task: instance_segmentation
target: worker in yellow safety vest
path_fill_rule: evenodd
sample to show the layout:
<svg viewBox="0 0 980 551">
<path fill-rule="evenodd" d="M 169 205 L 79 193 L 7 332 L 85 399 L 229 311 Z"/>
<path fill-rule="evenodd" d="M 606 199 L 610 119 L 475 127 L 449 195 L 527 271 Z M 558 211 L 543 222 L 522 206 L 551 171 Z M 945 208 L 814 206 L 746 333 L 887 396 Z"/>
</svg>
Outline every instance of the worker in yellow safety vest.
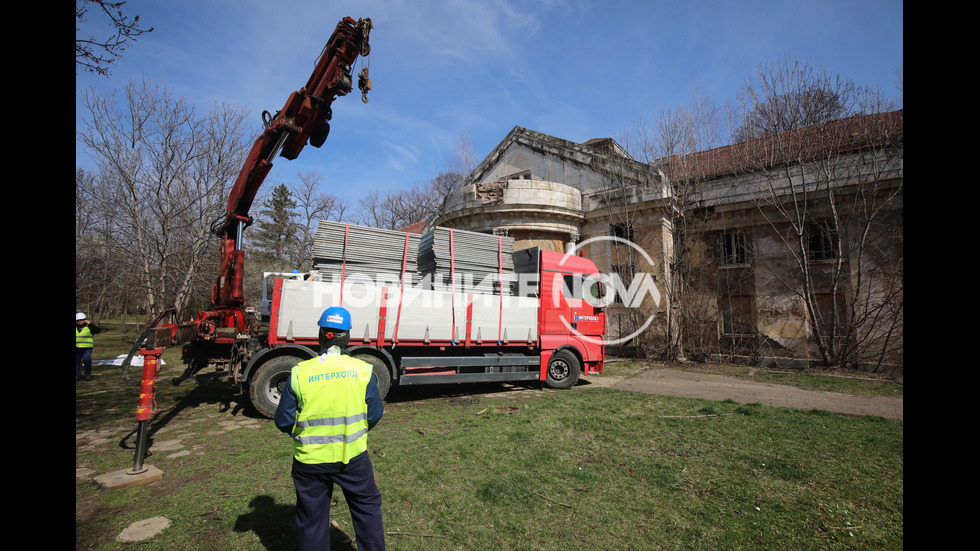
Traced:
<svg viewBox="0 0 980 551">
<path fill-rule="evenodd" d="M 82 380 L 83 376 L 86 381 L 91 380 L 92 362 L 92 353 L 94 346 L 94 335 L 100 333 L 101 329 L 89 320 L 87 318 L 86 314 L 80 312 L 76 314 L 76 382 Z"/>
<path fill-rule="evenodd" d="M 385 548 L 380 492 L 374 478 L 373 468 L 367 449 L 368 433 L 383 416 L 383 407 L 372 365 L 343 353 L 342 348 L 350 342 L 351 314 L 341 306 L 325 309 L 318 322 L 321 355 L 295 365 L 284 387 L 274 419 L 276 427 L 293 437 L 292 473 L 297 499 L 295 516 L 299 549 L 329 549 L 330 509 L 334 483 L 341 487 L 351 512 L 357 546 L 360 551 L 381 550 Z"/>
</svg>

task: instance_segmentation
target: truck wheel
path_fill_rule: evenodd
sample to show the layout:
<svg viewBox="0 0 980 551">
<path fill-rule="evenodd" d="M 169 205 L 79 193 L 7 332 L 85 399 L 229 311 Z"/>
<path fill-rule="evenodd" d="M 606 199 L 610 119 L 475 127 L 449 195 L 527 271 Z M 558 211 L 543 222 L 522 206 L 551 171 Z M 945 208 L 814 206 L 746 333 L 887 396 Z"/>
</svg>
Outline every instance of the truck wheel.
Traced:
<svg viewBox="0 0 980 551">
<path fill-rule="evenodd" d="M 302 360 L 294 356 L 280 356 L 271 359 L 260 366 L 250 379 L 250 399 L 252 404 L 261 415 L 270 418 L 274 417 L 277 408 L 286 382 L 290 376 L 291 368 Z"/>
<path fill-rule="evenodd" d="M 549 388 L 560 389 L 565 389 L 573 387 L 578 380 L 581 369 L 580 363 L 575 354 L 567 350 L 560 350 L 551 356 L 547 369 L 547 376 L 546 383 Z"/>
<path fill-rule="evenodd" d="M 385 398 L 390 389 L 391 383 L 391 374 L 385 362 L 372 354 L 362 353 L 360 354 L 353 354 L 352 357 L 366 362 L 372 365 L 374 374 L 377 381 L 379 392 L 383 400 Z"/>
</svg>

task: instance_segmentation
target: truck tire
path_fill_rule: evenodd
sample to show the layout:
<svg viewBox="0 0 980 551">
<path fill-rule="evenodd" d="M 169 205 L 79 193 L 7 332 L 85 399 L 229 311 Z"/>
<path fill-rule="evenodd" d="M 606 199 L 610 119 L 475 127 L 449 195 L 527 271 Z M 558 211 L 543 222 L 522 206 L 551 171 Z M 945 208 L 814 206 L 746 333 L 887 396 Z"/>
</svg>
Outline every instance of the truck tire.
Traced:
<svg viewBox="0 0 980 551">
<path fill-rule="evenodd" d="M 372 365 L 374 374 L 377 381 L 378 389 L 383 401 L 387 395 L 391 386 L 391 374 L 385 362 L 381 359 L 371 354 L 365 353 L 352 354 L 352 357 L 366 362 Z"/>
<path fill-rule="evenodd" d="M 575 385 L 579 377 L 581 369 L 581 365 L 576 355 L 572 352 L 568 350 L 560 350 L 552 355 L 547 366 L 547 373 L 546 384 L 549 388 L 558 389 L 568 389 Z"/>
<path fill-rule="evenodd" d="M 284 385 L 290 376 L 291 368 L 300 362 L 301 358 L 287 355 L 275 357 L 263 363 L 251 377 L 249 387 L 251 404 L 262 415 L 269 418 L 274 417 L 277 408 L 283 391 Z"/>
</svg>

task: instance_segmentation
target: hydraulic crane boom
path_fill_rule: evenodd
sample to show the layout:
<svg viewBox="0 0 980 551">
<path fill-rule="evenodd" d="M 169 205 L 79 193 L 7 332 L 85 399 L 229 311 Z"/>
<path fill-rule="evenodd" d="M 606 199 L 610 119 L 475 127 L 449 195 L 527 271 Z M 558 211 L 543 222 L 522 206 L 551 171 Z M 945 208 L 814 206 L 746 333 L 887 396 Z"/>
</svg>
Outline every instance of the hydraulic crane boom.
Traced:
<svg viewBox="0 0 980 551">
<path fill-rule="evenodd" d="M 325 47 L 306 85 L 290 95 L 282 109 L 273 117 L 263 114 L 265 129 L 255 142 L 234 184 L 229 198 L 226 216 L 214 229 L 221 239 L 221 257 L 218 279 L 212 290 L 212 310 L 199 313 L 193 322 L 197 324 L 196 338 L 209 338 L 216 328 L 232 328 L 239 333 L 249 333 L 251 322 L 244 314 L 243 263 L 242 233 L 252 220 L 248 213 L 257 192 L 271 168 L 277 154 L 289 160 L 295 159 L 308 142 L 318 148 L 326 139 L 332 114 L 331 105 L 336 98 L 348 94 L 353 88 L 351 66 L 358 57 L 370 54 L 369 33 L 373 26 L 367 17 L 356 21 L 349 17 L 341 20 Z M 360 73 L 358 85 L 365 103 L 370 86 L 366 66 Z"/>
</svg>

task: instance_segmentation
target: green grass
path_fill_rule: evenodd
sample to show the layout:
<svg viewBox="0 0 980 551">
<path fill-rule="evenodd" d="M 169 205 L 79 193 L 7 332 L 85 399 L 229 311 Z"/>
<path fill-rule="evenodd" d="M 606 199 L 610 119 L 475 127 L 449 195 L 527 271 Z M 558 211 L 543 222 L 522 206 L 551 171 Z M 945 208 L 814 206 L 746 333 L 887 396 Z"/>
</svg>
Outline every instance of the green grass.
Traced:
<svg viewBox="0 0 980 551">
<path fill-rule="evenodd" d="M 823 412 L 647 395 L 604 388 L 579 387 L 566 391 L 487 385 L 397 389 L 387 402 L 385 417 L 370 435 L 370 450 L 382 496 L 388 545 L 391 550 L 752 549 L 899 549 L 903 547 L 903 423 L 870 417 L 845 417 Z M 255 418 L 224 385 L 203 374 L 177 388 L 168 383 L 183 367 L 172 362 L 162 369 L 157 392 L 158 410 L 152 422 L 149 464 L 165 472 L 161 481 L 131 488 L 103 489 L 90 477 L 132 467 L 137 389 L 121 384 L 118 367 L 96 367 L 96 379 L 76 385 L 76 469 L 87 469 L 76 478 L 76 550 L 143 549 L 294 549 L 293 513 L 295 500 L 290 477 L 291 442 L 268 421 Z M 131 523 L 157 516 L 167 517 L 172 525 L 154 538 L 138 543 L 116 542 L 115 537 Z M 349 512 L 341 496 L 331 516 L 352 537 Z M 646 369 L 640 364 L 611 369 Z"/>
</svg>

